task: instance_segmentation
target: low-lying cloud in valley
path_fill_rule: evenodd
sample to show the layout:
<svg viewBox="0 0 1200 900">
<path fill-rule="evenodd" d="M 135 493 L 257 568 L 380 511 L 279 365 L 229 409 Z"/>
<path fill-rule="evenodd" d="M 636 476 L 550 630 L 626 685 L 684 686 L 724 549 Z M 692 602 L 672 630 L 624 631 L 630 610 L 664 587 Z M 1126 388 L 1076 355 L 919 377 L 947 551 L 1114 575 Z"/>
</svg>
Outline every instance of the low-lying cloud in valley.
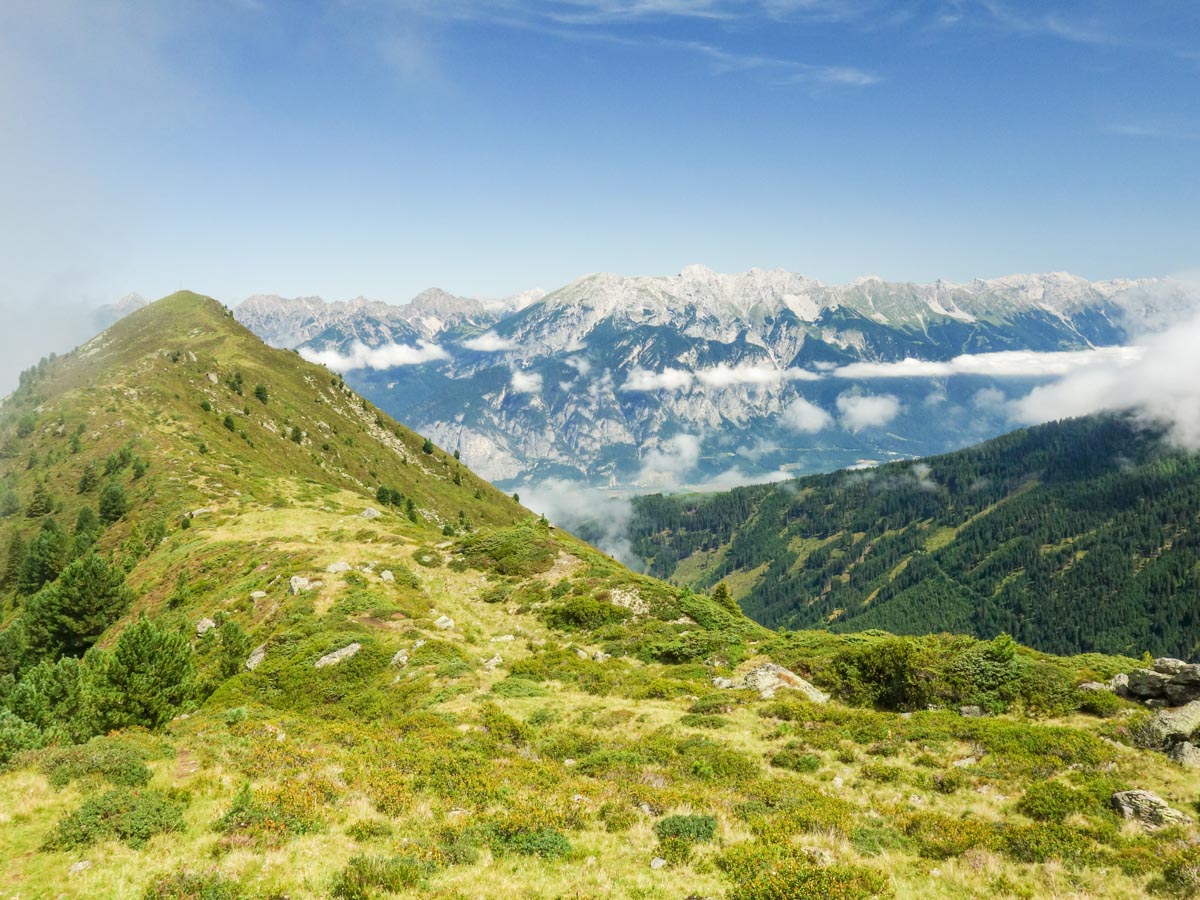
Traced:
<svg viewBox="0 0 1200 900">
<path fill-rule="evenodd" d="M 1055 382 L 1037 387 L 1010 405 L 1012 416 L 1019 423 L 1030 424 L 1102 412 L 1131 411 L 1147 422 L 1167 426 L 1169 440 L 1187 449 L 1200 450 L 1200 314 L 1143 341 L 1140 347 L 1123 349 L 1138 351 L 1114 359 L 1105 365 L 1091 365 L 1070 373 Z"/>
<path fill-rule="evenodd" d="M 365 368 L 381 370 L 404 366 L 419 365 L 450 358 L 446 350 L 436 344 L 422 340 L 415 346 L 394 343 L 371 347 L 356 341 L 346 354 L 334 349 L 317 351 L 307 347 L 299 349 L 300 355 L 308 361 L 323 365 L 334 371 L 343 372 Z"/>
<path fill-rule="evenodd" d="M 518 345 L 514 340 L 500 336 L 492 330 L 476 337 L 462 341 L 460 345 L 469 350 L 480 352 L 501 352 L 514 350 Z"/>
<path fill-rule="evenodd" d="M 842 425 L 851 432 L 857 432 L 870 427 L 882 427 L 892 421 L 901 411 L 900 399 L 891 394 L 875 395 L 847 394 L 838 395 L 836 402 Z"/>
</svg>

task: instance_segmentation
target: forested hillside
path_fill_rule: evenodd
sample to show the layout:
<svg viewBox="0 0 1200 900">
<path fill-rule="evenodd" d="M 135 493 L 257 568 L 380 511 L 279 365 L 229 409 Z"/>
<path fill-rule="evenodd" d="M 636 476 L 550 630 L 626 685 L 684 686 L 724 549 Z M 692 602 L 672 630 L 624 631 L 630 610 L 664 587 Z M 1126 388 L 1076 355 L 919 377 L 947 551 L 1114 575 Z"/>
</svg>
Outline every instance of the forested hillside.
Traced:
<svg viewBox="0 0 1200 900">
<path fill-rule="evenodd" d="M 635 551 L 648 561 L 650 573 L 704 589 L 724 580 L 747 613 L 767 626 L 824 627 L 844 632 L 878 628 L 908 635 L 948 630 L 990 638 L 1003 631 L 1036 648 L 1059 653 L 1097 651 L 1189 657 L 1196 654 L 1200 631 L 1200 457 L 1166 447 L 1156 432 L 1143 430 L 1125 418 L 1067 420 L 1013 433 L 970 449 L 928 459 L 739 489 L 718 495 L 639 498 L 632 528 Z"/>
</svg>

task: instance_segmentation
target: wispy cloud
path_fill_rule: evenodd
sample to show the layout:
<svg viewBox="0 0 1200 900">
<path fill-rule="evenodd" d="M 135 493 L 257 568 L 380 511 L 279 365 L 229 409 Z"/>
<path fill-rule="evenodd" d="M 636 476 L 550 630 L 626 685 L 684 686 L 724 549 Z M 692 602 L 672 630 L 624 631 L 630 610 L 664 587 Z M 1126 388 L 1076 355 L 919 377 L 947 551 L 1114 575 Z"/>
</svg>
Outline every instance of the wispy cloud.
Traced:
<svg viewBox="0 0 1200 900">
<path fill-rule="evenodd" d="M 1200 129 L 1182 125 L 1178 123 L 1150 122 L 1126 122 L 1109 125 L 1104 129 L 1106 133 L 1122 137 L 1184 141 L 1200 141 Z"/>
</svg>

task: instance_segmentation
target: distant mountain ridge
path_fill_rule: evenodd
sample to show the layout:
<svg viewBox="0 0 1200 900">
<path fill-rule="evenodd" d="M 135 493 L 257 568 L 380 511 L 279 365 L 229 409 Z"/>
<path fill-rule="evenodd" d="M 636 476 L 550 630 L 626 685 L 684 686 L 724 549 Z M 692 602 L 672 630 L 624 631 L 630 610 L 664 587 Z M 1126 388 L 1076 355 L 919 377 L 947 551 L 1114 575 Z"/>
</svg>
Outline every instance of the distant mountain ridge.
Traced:
<svg viewBox="0 0 1200 900">
<path fill-rule="evenodd" d="M 944 452 L 1003 433 L 1012 427 L 1005 403 L 1034 384 L 1033 379 L 976 375 L 877 379 L 842 367 L 904 360 L 947 361 L 960 355 L 1018 351 L 1083 351 L 1123 344 L 1196 303 L 1184 285 L 1169 279 L 1123 279 L 1093 282 L 1064 272 L 919 285 L 868 277 L 837 287 L 781 270 L 723 274 L 692 265 L 675 276 L 587 275 L 550 293 L 532 291 L 499 300 L 478 300 L 431 288 L 402 306 L 359 298 L 342 302 L 257 294 L 235 307 L 236 318 L 264 339 L 345 371 L 348 382 L 394 416 L 455 451 L 486 478 L 510 488 L 557 478 L 631 491 L 716 486 Z M 846 413 L 858 403 L 871 415 Z"/>
</svg>

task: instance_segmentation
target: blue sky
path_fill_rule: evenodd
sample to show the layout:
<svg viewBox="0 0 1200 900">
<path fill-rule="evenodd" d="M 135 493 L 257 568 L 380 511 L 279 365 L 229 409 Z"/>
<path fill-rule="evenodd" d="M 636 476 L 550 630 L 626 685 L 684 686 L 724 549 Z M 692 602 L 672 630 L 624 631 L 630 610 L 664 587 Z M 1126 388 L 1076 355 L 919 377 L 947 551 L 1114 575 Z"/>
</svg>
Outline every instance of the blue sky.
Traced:
<svg viewBox="0 0 1200 900">
<path fill-rule="evenodd" d="M 52 310 L 77 301 L 106 302 L 134 289 L 153 298 L 185 285 L 233 303 L 256 291 L 403 301 L 431 284 L 462 294 L 500 295 L 535 286 L 553 288 L 585 272 L 670 273 L 696 261 L 722 271 L 781 266 L 835 283 L 870 273 L 897 280 L 965 279 L 1024 271 L 1067 270 L 1092 278 L 1182 273 L 1200 265 L 1200 3 L 1155 1 L 879 0 L 179 0 L 175 2 L 6 0 L 0 7 L 0 119 L 8 123 L 0 160 L 0 306 Z"/>
</svg>

